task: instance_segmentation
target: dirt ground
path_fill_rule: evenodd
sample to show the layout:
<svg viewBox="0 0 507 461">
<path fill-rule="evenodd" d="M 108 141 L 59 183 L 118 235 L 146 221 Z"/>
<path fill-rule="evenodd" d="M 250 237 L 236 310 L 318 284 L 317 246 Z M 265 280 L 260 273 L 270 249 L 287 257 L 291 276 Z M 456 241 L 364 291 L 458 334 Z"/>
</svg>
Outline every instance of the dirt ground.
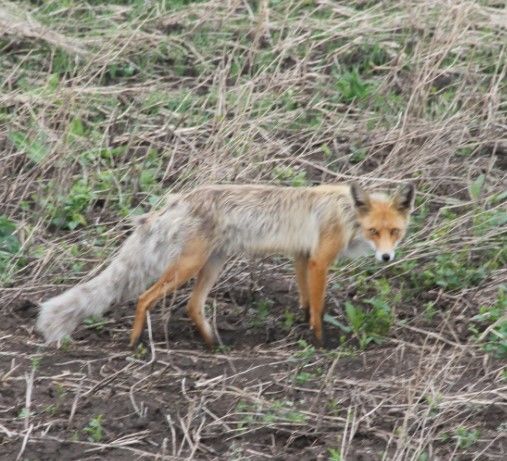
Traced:
<svg viewBox="0 0 507 461">
<path fill-rule="evenodd" d="M 311 345 L 311 335 L 297 308 L 294 283 L 288 275 L 276 274 L 284 282 L 275 287 L 269 275 L 255 281 L 261 287 L 252 294 L 240 289 L 218 294 L 213 303 L 215 324 L 224 344 L 220 351 L 208 352 L 191 326 L 182 307 L 184 292 L 172 308 L 157 309 L 151 317 L 151 344 L 147 333 L 143 358 L 128 351 L 127 340 L 134 306 L 117 307 L 99 329 L 80 327 L 73 342 L 60 349 L 44 346 L 32 330 L 36 308 L 28 302 L 14 304 L 2 320 L 0 360 L 1 459 L 15 459 L 21 451 L 25 460 L 154 459 L 332 459 L 333 450 L 341 449 L 347 460 L 408 459 L 418 443 L 434 438 L 427 459 L 504 459 L 506 446 L 498 427 L 506 420 L 504 396 L 496 381 L 504 363 L 485 359 L 472 348 L 460 345 L 434 332 L 399 326 L 383 345 L 371 347 L 363 353 L 336 348 L 339 329 L 328 326 L 328 349 L 315 350 Z M 480 429 L 480 438 L 469 453 L 458 446 L 452 434 L 455 421 Z M 271 299 L 275 304 L 261 322 L 249 306 L 258 299 Z M 282 329 L 282 315 L 288 307 L 298 314 L 290 329 Z M 90 420 L 100 416 L 100 437 L 93 438 Z M 170 320 L 165 343 L 165 323 L 170 312 Z M 459 329 L 459 319 L 448 319 Z M 449 427 L 448 439 L 442 436 Z"/>
</svg>

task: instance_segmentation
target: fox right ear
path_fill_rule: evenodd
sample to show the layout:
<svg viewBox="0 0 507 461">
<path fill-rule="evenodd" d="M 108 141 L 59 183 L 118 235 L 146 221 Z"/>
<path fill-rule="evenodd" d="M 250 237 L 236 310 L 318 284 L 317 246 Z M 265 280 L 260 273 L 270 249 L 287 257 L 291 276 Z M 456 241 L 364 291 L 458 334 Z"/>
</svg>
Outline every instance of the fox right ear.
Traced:
<svg viewBox="0 0 507 461">
<path fill-rule="evenodd" d="M 370 201 L 368 193 L 361 188 L 357 182 L 353 182 L 350 186 L 350 190 L 352 199 L 355 207 L 358 211 L 363 212 L 367 212 L 370 207 Z"/>
<path fill-rule="evenodd" d="M 414 207 L 415 193 L 415 186 L 411 183 L 407 183 L 399 189 L 395 195 L 394 200 L 397 207 L 401 212 L 406 213 L 410 213 Z"/>
</svg>

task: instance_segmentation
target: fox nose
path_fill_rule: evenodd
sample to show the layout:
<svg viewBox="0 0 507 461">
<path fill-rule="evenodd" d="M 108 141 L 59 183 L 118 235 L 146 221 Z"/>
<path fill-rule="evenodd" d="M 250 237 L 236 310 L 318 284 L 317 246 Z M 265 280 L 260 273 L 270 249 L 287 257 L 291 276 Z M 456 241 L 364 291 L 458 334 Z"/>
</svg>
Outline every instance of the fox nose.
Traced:
<svg viewBox="0 0 507 461">
<path fill-rule="evenodd" d="M 385 262 L 389 262 L 391 259 L 391 255 L 387 253 L 384 253 L 382 256 L 382 260 Z"/>
</svg>

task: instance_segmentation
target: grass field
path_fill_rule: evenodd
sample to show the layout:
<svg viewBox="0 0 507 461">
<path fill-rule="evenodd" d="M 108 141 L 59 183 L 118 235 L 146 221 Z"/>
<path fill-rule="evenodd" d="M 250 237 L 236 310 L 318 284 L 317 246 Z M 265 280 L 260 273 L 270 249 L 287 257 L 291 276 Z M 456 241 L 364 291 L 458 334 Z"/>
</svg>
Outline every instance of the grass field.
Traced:
<svg viewBox="0 0 507 461">
<path fill-rule="evenodd" d="M 507 460 L 507 232 L 507 11 L 505 1 L 440 0 L 342 1 L 320 0 L 116 0 L 0 1 L 0 460 L 184 459 L 213 460 Z M 34 330 L 38 302 L 76 283 L 104 264 L 130 230 L 130 218 L 158 205 L 166 192 L 188 189 L 207 182 L 272 183 L 299 186 L 355 179 L 370 187 L 393 187 L 402 180 L 414 180 L 418 190 L 412 227 L 396 261 L 384 267 L 373 258 L 337 262 L 332 271 L 326 319 L 330 348 L 316 349 L 298 306 L 291 262 L 281 257 L 231 261 L 209 299 L 209 311 L 223 344 L 213 352 L 207 351 L 183 311 L 189 287 L 153 310 L 146 342 L 133 354 L 127 347 L 135 304 L 117 306 L 103 318 L 89 318 L 61 348 L 47 347 Z"/>
</svg>

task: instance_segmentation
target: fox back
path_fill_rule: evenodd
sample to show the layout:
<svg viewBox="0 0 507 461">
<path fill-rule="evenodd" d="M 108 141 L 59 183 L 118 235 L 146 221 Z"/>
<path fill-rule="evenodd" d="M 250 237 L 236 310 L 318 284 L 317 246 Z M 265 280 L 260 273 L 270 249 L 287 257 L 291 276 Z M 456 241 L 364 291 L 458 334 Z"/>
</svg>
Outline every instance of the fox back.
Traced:
<svg viewBox="0 0 507 461">
<path fill-rule="evenodd" d="M 192 214 L 204 223 L 204 235 L 213 237 L 214 246 L 224 249 L 228 253 L 246 252 L 251 253 L 280 253 L 290 255 L 302 253 L 311 253 L 318 243 L 322 230 L 333 223 L 339 223 L 347 228 L 353 219 L 353 207 L 349 196 L 343 191 L 332 193 L 320 191 L 316 188 L 286 188 L 270 186 L 210 186 L 197 189 L 181 198 L 190 205 Z"/>
<path fill-rule="evenodd" d="M 339 231 L 344 251 L 354 244 L 374 249 L 379 259 L 385 254 L 390 255 L 389 260 L 394 257 L 394 249 L 405 233 L 412 204 L 413 190 L 403 190 L 390 197 L 383 194 L 368 194 L 356 185 L 332 185 L 298 188 L 248 185 L 244 186 L 205 186 L 183 195 L 180 199 L 189 206 L 191 214 L 202 226 L 202 234 L 213 241 L 212 246 L 228 253 L 279 253 L 291 256 L 299 254 L 312 254 L 323 234 Z"/>
</svg>

